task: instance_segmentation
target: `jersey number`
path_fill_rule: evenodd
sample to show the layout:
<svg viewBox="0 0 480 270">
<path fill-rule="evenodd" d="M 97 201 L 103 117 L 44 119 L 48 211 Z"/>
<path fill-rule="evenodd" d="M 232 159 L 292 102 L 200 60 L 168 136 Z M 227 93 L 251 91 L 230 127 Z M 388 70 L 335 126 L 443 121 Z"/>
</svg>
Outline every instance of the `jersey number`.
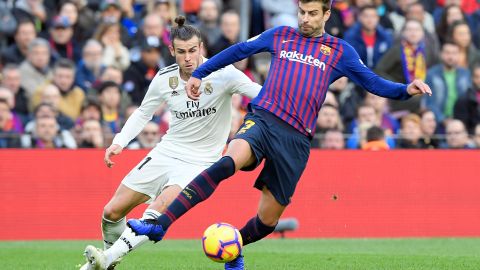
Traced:
<svg viewBox="0 0 480 270">
<path fill-rule="evenodd" d="M 145 165 L 147 164 L 145 163 L 148 163 L 152 158 L 151 157 L 147 157 L 143 163 L 138 167 L 138 171 L 139 170 Z"/>
<path fill-rule="evenodd" d="M 239 134 L 243 134 L 254 125 L 255 125 L 255 122 L 251 120 L 247 120 L 246 122 L 245 120 L 244 126 L 236 133 Z"/>
</svg>

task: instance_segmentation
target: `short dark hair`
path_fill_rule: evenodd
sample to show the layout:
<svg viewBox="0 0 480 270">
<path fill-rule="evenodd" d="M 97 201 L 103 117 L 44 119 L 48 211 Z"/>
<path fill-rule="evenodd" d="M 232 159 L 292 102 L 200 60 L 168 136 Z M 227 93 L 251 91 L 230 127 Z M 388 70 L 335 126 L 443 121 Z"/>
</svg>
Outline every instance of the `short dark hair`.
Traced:
<svg viewBox="0 0 480 270">
<path fill-rule="evenodd" d="M 114 87 L 115 88 L 121 93 L 121 91 L 120 86 L 116 83 L 112 81 L 105 81 L 100 84 L 98 88 L 98 92 L 99 96 L 106 88 Z"/>
<path fill-rule="evenodd" d="M 170 39 L 173 43 L 174 39 L 179 39 L 185 41 L 189 40 L 194 36 L 198 37 L 198 38 L 201 43 L 201 39 L 202 40 L 200 31 L 195 27 L 191 25 L 185 24 L 186 18 L 181 15 L 176 17 L 174 21 L 178 25 L 171 28 Z"/>
<path fill-rule="evenodd" d="M 365 5 L 361 7 L 360 6 L 359 13 L 363 13 L 365 10 L 369 10 L 372 9 L 376 11 L 377 9 L 378 8 L 374 5 L 372 5 L 368 4 L 370 5 Z"/>
<path fill-rule="evenodd" d="M 325 12 L 331 9 L 332 0 L 300 0 L 299 2 L 305 3 L 314 2 L 320 2 L 322 3 L 323 11 L 324 12 Z"/>
<path fill-rule="evenodd" d="M 367 131 L 366 138 L 367 142 L 375 141 L 384 139 L 385 138 L 385 134 L 383 129 L 377 126 L 371 126 Z"/>
<path fill-rule="evenodd" d="M 73 70 L 75 73 L 76 68 L 75 64 L 72 60 L 65 58 L 61 58 L 56 61 L 53 67 L 54 72 L 55 71 L 60 68 L 63 68 Z"/>
</svg>

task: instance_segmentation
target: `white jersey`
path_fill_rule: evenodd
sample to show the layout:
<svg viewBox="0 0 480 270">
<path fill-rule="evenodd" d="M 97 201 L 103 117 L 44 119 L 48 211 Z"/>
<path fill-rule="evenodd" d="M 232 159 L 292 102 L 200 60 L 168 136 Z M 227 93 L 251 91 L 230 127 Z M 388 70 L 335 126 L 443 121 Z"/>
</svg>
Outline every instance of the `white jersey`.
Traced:
<svg viewBox="0 0 480 270">
<path fill-rule="evenodd" d="M 199 100 L 195 101 L 188 98 L 185 89 L 186 82 L 180 78 L 179 65 L 175 64 L 161 69 L 152 81 L 142 103 L 129 118 L 120 132 L 115 137 L 112 143 L 124 147 L 139 134 L 147 122 L 152 119 L 153 115 L 162 103 L 166 102 L 171 113 L 172 117 L 168 131 L 156 147 L 165 155 L 195 164 L 208 164 L 216 161 L 220 158 L 230 132 L 232 115 L 232 94 L 237 93 L 252 98 L 259 93 L 261 86 L 253 82 L 242 72 L 231 65 L 212 73 L 202 80 L 200 89 L 202 93 Z"/>
</svg>

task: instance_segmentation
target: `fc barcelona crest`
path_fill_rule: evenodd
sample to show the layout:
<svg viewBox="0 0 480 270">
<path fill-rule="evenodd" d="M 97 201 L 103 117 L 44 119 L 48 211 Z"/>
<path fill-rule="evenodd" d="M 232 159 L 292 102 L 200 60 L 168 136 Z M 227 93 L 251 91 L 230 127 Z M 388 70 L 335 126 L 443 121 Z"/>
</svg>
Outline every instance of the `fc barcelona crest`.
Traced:
<svg viewBox="0 0 480 270">
<path fill-rule="evenodd" d="M 179 83 L 178 77 L 176 76 L 172 76 L 174 77 L 169 77 L 169 85 L 172 90 L 174 90 L 178 87 Z"/>
<path fill-rule="evenodd" d="M 213 88 L 210 82 L 209 82 L 205 84 L 204 92 L 207 96 L 208 95 L 212 94 L 213 90 Z"/>
<path fill-rule="evenodd" d="M 320 50 L 321 53 L 327 56 L 331 54 L 331 48 L 325 45 L 321 45 Z"/>
</svg>

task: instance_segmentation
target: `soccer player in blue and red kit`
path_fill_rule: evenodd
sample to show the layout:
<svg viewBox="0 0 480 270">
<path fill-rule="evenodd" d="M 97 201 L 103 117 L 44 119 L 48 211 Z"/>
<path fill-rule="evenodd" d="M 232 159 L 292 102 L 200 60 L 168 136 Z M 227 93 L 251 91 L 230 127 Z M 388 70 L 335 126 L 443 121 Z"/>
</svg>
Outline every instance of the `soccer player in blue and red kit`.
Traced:
<svg viewBox="0 0 480 270">
<path fill-rule="evenodd" d="M 292 197 L 296 186 L 306 166 L 310 150 L 310 144 L 318 114 L 324 100 L 329 84 L 342 76 L 346 76 L 372 93 L 387 98 L 404 100 L 413 95 L 431 94 L 431 89 L 421 81 L 415 80 L 409 85 L 391 82 L 376 75 L 363 64 L 355 50 L 345 41 L 325 33 L 324 26 L 330 15 L 331 0 L 300 0 L 298 6 L 298 29 L 283 26 L 271 29 L 247 41 L 234 45 L 218 54 L 195 70 L 188 82 L 186 88 L 188 96 L 195 100 L 199 98 L 201 79 L 221 68 L 257 53 L 268 51 L 272 54 L 271 66 L 265 83 L 259 94 L 251 103 L 243 125 L 237 133 L 235 139 L 230 142 L 225 156 L 195 178 L 157 220 L 129 220 L 128 225 L 136 234 L 148 236 L 150 240 L 160 241 L 171 224 L 191 208 L 211 195 L 220 182 L 230 177 L 238 170 L 253 170 L 265 159 L 264 167 L 254 185 L 262 191 L 258 212 L 240 231 L 244 245 L 260 240 L 271 233 Z M 243 257 L 241 256 L 225 265 L 226 269 L 244 269 Z"/>
</svg>

